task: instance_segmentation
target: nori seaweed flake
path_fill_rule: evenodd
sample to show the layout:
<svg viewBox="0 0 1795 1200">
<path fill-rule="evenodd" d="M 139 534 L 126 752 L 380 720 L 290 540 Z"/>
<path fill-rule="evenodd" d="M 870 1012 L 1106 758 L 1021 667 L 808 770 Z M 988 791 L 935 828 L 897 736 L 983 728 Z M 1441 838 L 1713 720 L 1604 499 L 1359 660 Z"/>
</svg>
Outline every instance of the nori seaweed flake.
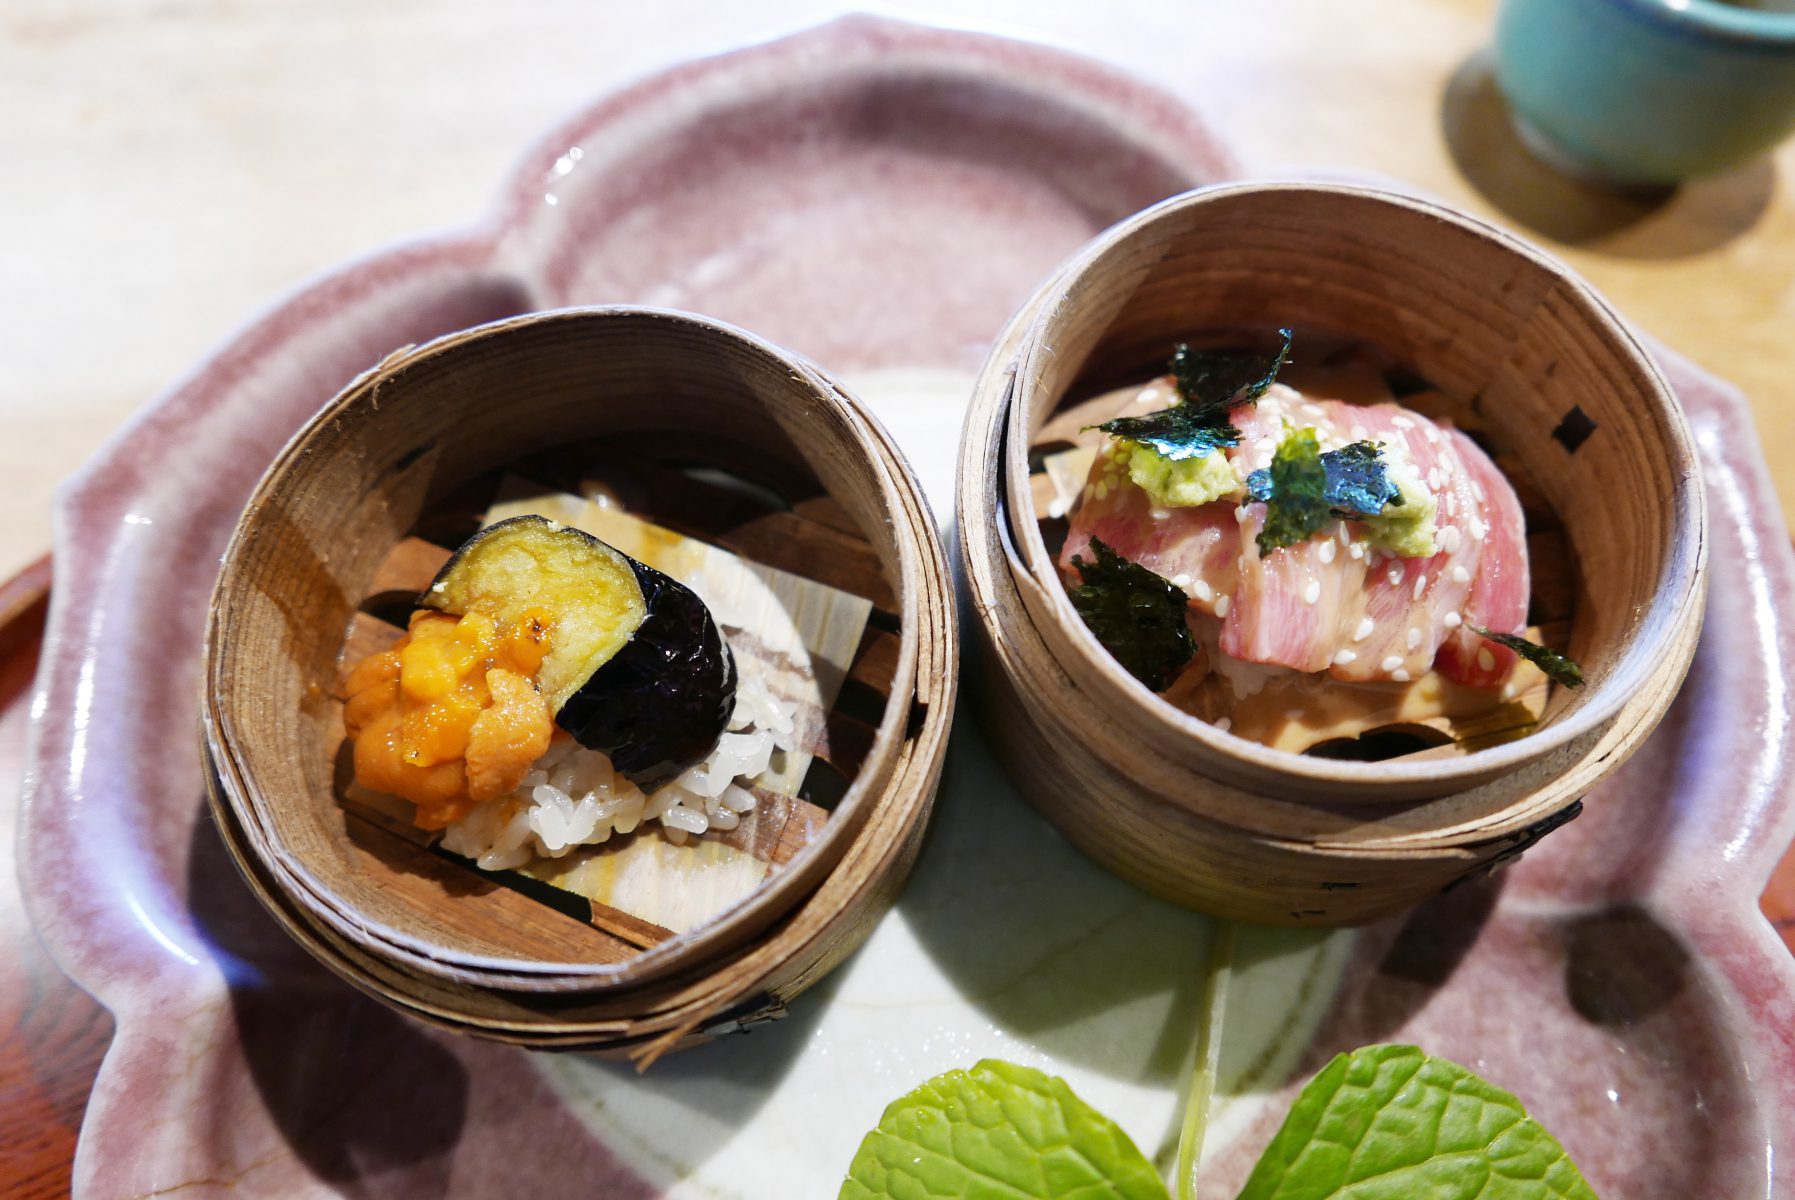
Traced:
<svg viewBox="0 0 1795 1200">
<path fill-rule="evenodd" d="M 1583 686 L 1585 681 L 1579 665 L 1568 657 L 1556 651 L 1517 635 L 1496 633 L 1486 628 L 1473 626 L 1473 630 L 1481 637 L 1507 647 L 1537 667 L 1552 680 L 1564 686 L 1574 688 Z"/>
<path fill-rule="evenodd" d="M 1250 473 L 1246 482 L 1247 500 L 1267 503 L 1267 519 L 1257 539 L 1261 554 L 1300 543 L 1337 518 L 1366 518 L 1402 504 L 1400 489 L 1390 478 L 1378 442 L 1358 441 L 1335 451 L 1321 452 L 1315 429 L 1307 427 L 1289 432 L 1275 452 L 1271 466 Z"/>
<path fill-rule="evenodd" d="M 1279 348 L 1272 354 L 1232 351 L 1196 351 L 1184 343 L 1176 347 L 1169 364 L 1184 405 L 1201 413 L 1223 416 L 1239 404 L 1255 402 L 1272 384 L 1289 357 L 1293 331 L 1285 328 L 1277 330 L 1280 340 Z"/>
<path fill-rule="evenodd" d="M 1332 520 L 1332 509 L 1326 498 L 1327 477 L 1315 428 L 1306 427 L 1289 432 L 1277 447 L 1270 466 L 1249 476 L 1248 497 L 1266 503 L 1266 518 L 1256 540 L 1261 555 L 1305 541 Z"/>
<path fill-rule="evenodd" d="M 1403 504 L 1400 489 L 1389 477 L 1387 465 L 1381 456 L 1381 444 L 1369 441 L 1359 441 L 1320 456 L 1327 475 L 1326 497 L 1336 516 L 1361 517 L 1379 516 L 1387 507 L 1399 507 Z"/>
<path fill-rule="evenodd" d="M 1080 573 L 1080 585 L 1067 591 L 1077 612 L 1099 641 L 1128 672 L 1156 693 L 1163 690 L 1196 653 L 1198 646 L 1186 622 L 1188 598 L 1181 589 L 1149 569 L 1123 557 L 1099 539 L 1091 539 L 1095 562 L 1077 556 L 1071 561 Z"/>
<path fill-rule="evenodd" d="M 1104 432 L 1151 447 L 1163 457 L 1175 461 L 1206 455 L 1218 449 L 1239 444 L 1241 433 L 1227 418 L 1234 407 L 1255 402 L 1271 385 L 1289 357 L 1292 331 L 1280 328 L 1280 347 L 1272 354 L 1235 351 L 1200 351 L 1179 343 L 1167 365 L 1176 382 L 1180 404 L 1142 416 L 1116 418 L 1095 427 Z"/>
</svg>

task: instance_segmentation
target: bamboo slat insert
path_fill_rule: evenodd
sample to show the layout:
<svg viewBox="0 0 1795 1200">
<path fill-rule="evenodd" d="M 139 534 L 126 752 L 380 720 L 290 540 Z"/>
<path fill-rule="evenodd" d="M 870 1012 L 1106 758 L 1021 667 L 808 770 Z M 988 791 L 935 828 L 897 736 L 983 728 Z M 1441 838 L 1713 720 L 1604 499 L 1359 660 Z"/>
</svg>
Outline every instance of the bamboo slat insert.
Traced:
<svg viewBox="0 0 1795 1200">
<path fill-rule="evenodd" d="M 368 810 L 347 807 L 347 831 L 358 856 L 356 867 L 380 879 L 380 886 L 427 905 L 444 892 L 457 898 L 457 925 L 465 935 L 485 944 L 486 952 L 502 958 L 522 953 L 554 962 L 569 957 L 571 942 L 576 942 L 594 962 L 623 962 L 638 952 L 638 945 L 617 935 L 597 921 L 590 927 L 491 879 L 465 869 L 395 831 Z"/>
</svg>

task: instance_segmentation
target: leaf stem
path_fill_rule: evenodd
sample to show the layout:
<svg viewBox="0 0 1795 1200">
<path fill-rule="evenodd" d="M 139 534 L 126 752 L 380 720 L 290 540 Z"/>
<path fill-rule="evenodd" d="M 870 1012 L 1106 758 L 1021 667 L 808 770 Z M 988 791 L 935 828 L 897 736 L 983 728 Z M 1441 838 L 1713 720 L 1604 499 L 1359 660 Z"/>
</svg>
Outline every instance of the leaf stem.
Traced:
<svg viewBox="0 0 1795 1200">
<path fill-rule="evenodd" d="M 1178 1200 L 1194 1200 L 1197 1170 L 1201 1155 L 1211 1100 L 1216 1084 L 1228 987 L 1234 964 L 1239 928 L 1233 921 L 1218 920 L 1212 935 L 1205 982 L 1202 1017 L 1199 1027 L 1193 1074 L 1186 1099 L 1175 1170 Z"/>
</svg>

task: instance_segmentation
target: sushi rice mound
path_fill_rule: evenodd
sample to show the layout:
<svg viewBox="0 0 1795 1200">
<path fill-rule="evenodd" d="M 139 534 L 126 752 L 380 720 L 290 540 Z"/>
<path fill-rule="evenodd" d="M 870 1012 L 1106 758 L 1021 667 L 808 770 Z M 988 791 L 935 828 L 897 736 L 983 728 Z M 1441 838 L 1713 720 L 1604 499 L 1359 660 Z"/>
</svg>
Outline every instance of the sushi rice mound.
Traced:
<svg viewBox="0 0 1795 1200">
<path fill-rule="evenodd" d="M 615 771 L 608 756 L 560 736 L 514 792 L 481 805 L 446 829 L 441 846 L 487 870 L 515 869 L 537 858 L 560 858 L 576 847 L 604 843 L 612 834 L 629 834 L 647 821 L 660 821 L 664 838 L 678 845 L 711 829 L 733 830 L 758 801 L 743 784 L 766 771 L 774 751 L 795 751 L 794 720 L 797 705 L 776 700 L 759 678 L 745 672 L 739 678 L 732 716 L 709 756 L 648 795 Z"/>
</svg>

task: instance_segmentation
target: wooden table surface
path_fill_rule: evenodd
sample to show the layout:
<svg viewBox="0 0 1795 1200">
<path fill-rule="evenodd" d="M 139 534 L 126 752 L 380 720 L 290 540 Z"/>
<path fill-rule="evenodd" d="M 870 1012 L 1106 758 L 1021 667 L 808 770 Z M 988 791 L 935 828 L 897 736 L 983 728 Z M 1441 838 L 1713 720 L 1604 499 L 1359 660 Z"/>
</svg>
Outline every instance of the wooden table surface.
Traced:
<svg viewBox="0 0 1795 1200">
<path fill-rule="evenodd" d="M 639 5 L 540 0 L 508 5 L 351 0 L 8 0 L 0 16 L 0 241 L 7 284 L 0 328 L 0 467 L 12 516 L 0 529 L 0 581 L 26 573 L 0 602 L 24 612 L 0 637 L 0 841 L 10 866 L 26 693 L 43 609 L 28 602 L 46 580 L 52 489 L 128 417 L 274 296 L 344 258 L 398 237 L 473 220 L 520 149 L 569 109 L 656 67 L 835 15 L 837 4 L 795 0 L 726 7 L 681 0 Z M 1495 0 L 1279 0 L 1091 5 L 1055 0 L 998 0 L 881 9 L 1034 36 L 1125 63 L 1200 107 L 1261 173 L 1337 167 L 1399 179 L 1535 239 L 1582 271 L 1638 326 L 1739 385 L 1750 397 L 1786 515 L 1795 511 L 1795 389 L 1786 370 L 1795 305 L 1795 204 L 1782 180 L 1795 171 L 1795 143 L 1766 160 L 1661 196 L 1618 196 L 1569 182 L 1527 158 L 1510 131 L 1484 55 Z M 80 1114 L 110 1030 L 109 1017 L 62 978 L 30 937 L 10 868 L 0 876 L 0 1192 L 46 1197 L 66 1192 Z M 1786 861 L 1765 906 L 1795 940 L 1795 867 Z"/>
</svg>

